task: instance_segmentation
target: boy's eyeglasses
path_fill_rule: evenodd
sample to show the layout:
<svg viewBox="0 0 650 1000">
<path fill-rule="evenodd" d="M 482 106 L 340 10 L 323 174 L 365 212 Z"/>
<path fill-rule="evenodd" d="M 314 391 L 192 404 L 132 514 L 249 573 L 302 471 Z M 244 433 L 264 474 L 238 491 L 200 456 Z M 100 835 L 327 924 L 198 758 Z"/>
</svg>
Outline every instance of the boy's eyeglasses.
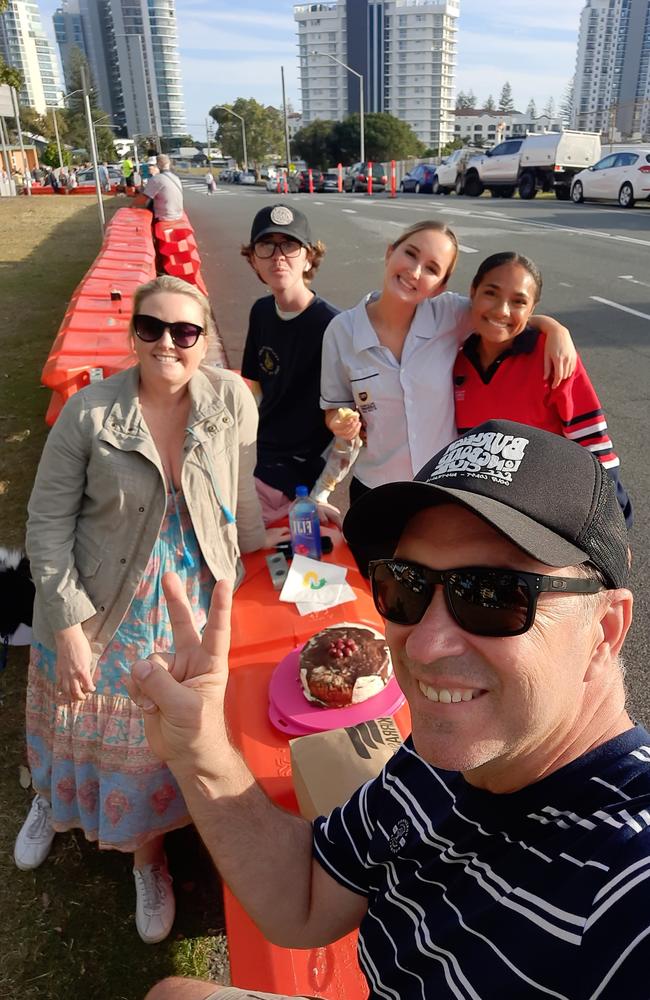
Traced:
<svg viewBox="0 0 650 1000">
<path fill-rule="evenodd" d="M 278 249 L 284 256 L 289 258 L 298 256 L 302 248 L 302 244 L 294 240 L 288 240 L 279 242 L 267 241 L 268 242 L 261 241 L 254 244 L 253 251 L 255 256 L 261 259 L 271 259 L 275 254 Z"/>
<path fill-rule="evenodd" d="M 436 585 L 441 584 L 449 612 L 461 628 L 474 635 L 496 637 L 511 637 L 525 633 L 533 625 L 539 595 L 544 592 L 594 594 L 606 589 L 599 580 L 540 575 L 516 570 L 485 567 L 465 567 L 457 569 L 436 570 L 408 560 L 393 558 L 370 561 L 369 572 L 375 605 L 383 618 L 398 625 L 413 626 L 420 622 L 433 598 Z"/>
<path fill-rule="evenodd" d="M 160 339 L 167 329 L 174 344 L 181 349 L 188 349 L 195 345 L 199 337 L 205 333 L 202 326 L 187 322 L 168 323 L 158 318 L 145 314 L 137 314 L 133 316 L 133 329 L 139 339 L 147 343 L 152 343 Z"/>
</svg>

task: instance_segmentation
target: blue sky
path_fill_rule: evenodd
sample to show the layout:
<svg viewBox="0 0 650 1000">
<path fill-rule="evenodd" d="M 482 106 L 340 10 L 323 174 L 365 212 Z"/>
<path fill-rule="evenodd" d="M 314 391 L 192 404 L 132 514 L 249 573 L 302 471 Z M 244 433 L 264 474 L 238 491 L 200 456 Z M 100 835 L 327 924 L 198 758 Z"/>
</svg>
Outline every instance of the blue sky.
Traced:
<svg viewBox="0 0 650 1000">
<path fill-rule="evenodd" d="M 300 105 L 295 24 L 292 14 L 294 4 L 285 0 L 176 0 L 183 79 L 188 126 L 198 136 L 207 112 L 214 104 L 232 101 L 239 96 L 255 98 L 263 103 L 280 105 L 281 97 L 280 65 L 284 65 L 288 97 L 298 110 Z M 457 90 L 473 89 L 480 102 L 491 92 L 497 100 L 504 81 L 510 81 L 516 106 L 524 111 L 532 96 L 539 112 L 550 96 L 558 103 L 574 70 L 579 18 L 585 0 L 548 0 L 538 5 L 519 0 L 499 0 L 490 4 L 483 0 L 462 0 L 458 42 Z M 47 30 L 51 33 L 51 16 L 58 0 L 40 0 Z"/>
</svg>

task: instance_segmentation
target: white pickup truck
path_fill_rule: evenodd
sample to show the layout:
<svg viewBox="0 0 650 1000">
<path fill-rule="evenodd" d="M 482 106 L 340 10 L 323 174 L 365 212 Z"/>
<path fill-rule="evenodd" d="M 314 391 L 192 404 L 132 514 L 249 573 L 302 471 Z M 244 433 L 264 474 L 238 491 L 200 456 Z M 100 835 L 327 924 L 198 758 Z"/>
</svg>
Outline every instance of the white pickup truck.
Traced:
<svg viewBox="0 0 650 1000">
<path fill-rule="evenodd" d="M 464 174 L 467 163 L 472 157 L 480 153 L 478 149 L 466 146 L 454 150 L 444 163 L 437 166 L 436 175 L 432 187 L 433 194 L 449 194 L 452 190 L 462 194 L 464 179 Z"/>
<path fill-rule="evenodd" d="M 493 196 L 511 197 L 517 189 L 521 199 L 535 198 L 537 191 L 554 191 L 558 200 L 568 200 L 574 175 L 597 161 L 601 154 L 600 134 L 567 130 L 563 132 L 536 133 L 508 139 L 482 154 L 472 157 L 466 162 L 461 187 L 464 194 L 477 197 L 487 188 Z"/>
</svg>

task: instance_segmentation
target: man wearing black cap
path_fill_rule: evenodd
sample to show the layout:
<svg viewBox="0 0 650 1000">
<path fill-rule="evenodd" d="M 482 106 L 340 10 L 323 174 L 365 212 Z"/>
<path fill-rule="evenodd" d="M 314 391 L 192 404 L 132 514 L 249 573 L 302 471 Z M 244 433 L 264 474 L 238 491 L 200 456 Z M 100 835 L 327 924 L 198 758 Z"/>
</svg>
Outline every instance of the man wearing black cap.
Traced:
<svg viewBox="0 0 650 1000">
<path fill-rule="evenodd" d="M 241 251 L 261 281 L 269 287 L 272 294 L 258 300 L 252 307 L 242 363 L 242 375 L 253 383 L 259 406 L 258 459 L 255 475 L 264 517 L 267 524 L 284 516 L 294 498 L 297 484 L 313 487 L 324 466 L 323 453 L 333 439 L 319 407 L 322 340 L 326 327 L 339 310 L 310 291 L 310 284 L 325 252 L 323 243 L 313 240 L 306 215 L 285 203 L 262 208 L 253 219 L 250 241 Z"/>
<path fill-rule="evenodd" d="M 305 949 L 324 944 L 359 926 L 359 958 L 373 998 L 492 1000 L 647 1000 L 650 944 L 650 735 L 627 716 L 620 653 L 631 619 L 627 533 L 612 481 L 590 452 L 556 435 L 509 421 L 490 421 L 474 429 L 436 455 L 412 482 L 388 484 L 366 493 L 349 512 L 343 529 L 354 541 L 383 538 L 395 553 L 370 565 L 374 599 L 384 619 L 395 670 L 410 706 L 414 731 L 377 779 L 360 789 L 345 806 L 310 825 L 271 806 L 228 744 L 223 727 L 227 602 L 209 618 L 221 640 L 190 654 L 190 669 L 210 673 L 202 693 L 175 681 L 163 667 L 146 660 L 132 670 L 139 697 L 148 697 L 147 737 L 176 774 L 198 827 L 224 877 L 265 934 L 277 943 Z M 153 989 L 150 1000 L 229 1000 L 250 994 L 172 980 Z M 202 737 L 193 728 L 200 712 L 209 719 Z"/>
</svg>

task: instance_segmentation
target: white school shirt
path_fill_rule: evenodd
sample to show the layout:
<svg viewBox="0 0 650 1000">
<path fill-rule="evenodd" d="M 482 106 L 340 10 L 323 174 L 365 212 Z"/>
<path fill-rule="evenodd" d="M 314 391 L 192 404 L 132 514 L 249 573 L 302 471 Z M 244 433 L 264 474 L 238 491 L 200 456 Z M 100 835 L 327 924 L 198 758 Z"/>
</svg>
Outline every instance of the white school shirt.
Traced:
<svg viewBox="0 0 650 1000">
<path fill-rule="evenodd" d="M 369 293 L 355 308 L 340 313 L 329 322 L 323 339 L 320 408 L 331 409 L 341 406 L 355 406 L 363 417 L 367 430 L 367 442 L 355 463 L 354 476 L 370 489 L 387 482 L 412 480 L 429 459 L 456 437 L 452 375 L 457 352 L 470 331 L 469 299 L 448 291 L 418 306 L 403 346 L 401 363 L 389 349 L 381 344 L 367 314 L 366 305 L 380 293 Z"/>
</svg>

